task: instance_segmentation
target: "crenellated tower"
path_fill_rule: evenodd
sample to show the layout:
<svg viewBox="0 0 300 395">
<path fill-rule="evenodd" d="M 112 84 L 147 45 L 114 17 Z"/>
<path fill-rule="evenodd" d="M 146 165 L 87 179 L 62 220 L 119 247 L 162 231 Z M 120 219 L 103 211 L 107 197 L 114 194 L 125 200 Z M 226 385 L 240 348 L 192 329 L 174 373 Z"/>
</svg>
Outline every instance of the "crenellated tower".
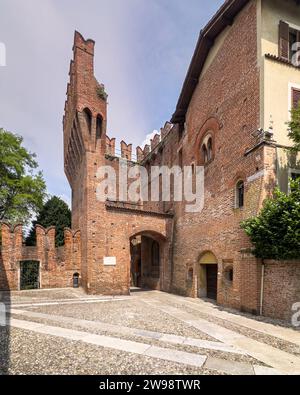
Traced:
<svg viewBox="0 0 300 395">
<path fill-rule="evenodd" d="M 70 64 L 70 70 L 69 72 L 70 80 L 67 87 L 67 99 L 65 105 L 65 113 L 63 121 L 64 133 L 64 149 L 65 171 L 71 187 L 75 181 L 80 170 L 80 166 L 86 152 L 101 154 L 105 154 L 106 144 L 107 101 L 107 96 L 104 90 L 104 86 L 98 82 L 94 76 L 94 50 L 95 42 L 92 40 L 85 40 L 80 33 L 75 32 L 73 52 L 73 59 Z"/>
<path fill-rule="evenodd" d="M 72 229 L 80 229 L 82 237 L 82 283 L 88 292 L 102 293 L 103 289 L 97 289 L 100 274 L 99 269 L 105 255 L 104 247 L 105 243 L 104 219 L 105 211 L 104 204 L 96 200 L 96 173 L 98 168 L 105 164 L 107 109 L 107 97 L 103 85 L 98 83 L 94 75 L 94 50 L 95 42 L 91 40 L 85 40 L 80 33 L 75 32 L 73 52 L 73 59 L 70 64 L 70 79 L 67 89 L 67 99 L 65 105 L 65 113 L 63 121 L 64 137 L 64 156 L 65 172 L 72 190 Z"/>
<path fill-rule="evenodd" d="M 65 171 L 72 190 L 72 231 L 80 229 L 81 241 L 81 282 L 86 291 L 90 294 L 115 295 L 126 295 L 130 293 L 132 252 L 131 243 L 135 236 L 148 235 L 160 238 L 162 253 L 162 259 L 165 263 L 161 265 L 162 281 L 145 277 L 144 284 L 151 284 L 154 288 L 166 287 L 170 278 L 167 262 L 170 244 L 167 238 L 167 231 L 170 227 L 171 217 L 160 212 L 145 210 L 143 204 L 130 202 L 120 181 L 126 181 L 124 170 L 128 172 L 136 163 L 131 144 L 124 141 L 120 142 L 120 150 L 116 148 L 116 139 L 108 137 L 106 132 L 107 116 L 107 97 L 103 85 L 99 84 L 94 76 L 94 41 L 85 39 L 76 31 L 74 43 L 74 56 L 70 66 L 70 81 L 68 85 L 64 121 L 64 151 Z M 116 189 L 121 192 L 112 200 L 105 201 L 97 199 L 97 192 L 99 185 L 98 171 L 101 166 L 109 166 L 116 174 Z M 138 161 L 142 162 L 150 150 L 137 148 Z M 157 150 L 160 143 L 160 136 L 156 135 L 151 144 L 152 151 Z M 150 265 L 150 241 L 148 252 L 145 256 L 145 265 Z M 131 178 L 127 185 L 137 180 Z"/>
</svg>

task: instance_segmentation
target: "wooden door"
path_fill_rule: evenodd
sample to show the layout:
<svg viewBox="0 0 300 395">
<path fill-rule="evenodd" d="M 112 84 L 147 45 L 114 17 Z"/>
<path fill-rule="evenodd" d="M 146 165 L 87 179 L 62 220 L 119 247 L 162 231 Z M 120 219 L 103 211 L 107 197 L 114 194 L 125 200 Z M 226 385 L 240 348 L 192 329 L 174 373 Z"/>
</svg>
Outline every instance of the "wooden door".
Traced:
<svg viewBox="0 0 300 395">
<path fill-rule="evenodd" d="M 217 283 L 218 269 L 218 265 L 210 264 L 212 265 L 206 265 L 207 293 L 207 298 L 215 300 L 217 300 Z"/>
</svg>

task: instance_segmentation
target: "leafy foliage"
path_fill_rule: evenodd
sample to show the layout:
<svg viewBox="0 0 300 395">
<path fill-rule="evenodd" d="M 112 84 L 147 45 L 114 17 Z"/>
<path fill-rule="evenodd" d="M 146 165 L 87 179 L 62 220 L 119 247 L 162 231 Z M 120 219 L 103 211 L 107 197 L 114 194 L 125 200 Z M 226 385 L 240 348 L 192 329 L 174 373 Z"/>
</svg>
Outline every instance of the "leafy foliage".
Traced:
<svg viewBox="0 0 300 395">
<path fill-rule="evenodd" d="M 45 204 L 39 214 L 36 220 L 32 222 L 32 226 L 29 233 L 25 243 L 29 246 L 33 246 L 36 245 L 36 236 L 35 227 L 37 224 L 41 225 L 45 228 L 55 226 L 56 230 L 56 246 L 58 247 L 64 245 L 64 229 L 71 227 L 71 212 L 67 204 L 61 199 L 55 196 L 48 200 Z"/>
<path fill-rule="evenodd" d="M 22 137 L 16 135 L 1 128 L 0 131 L 0 221 L 7 221 L 12 223 L 21 222 L 28 222 L 33 213 L 35 213 L 42 207 L 44 199 L 46 196 L 46 186 L 41 172 L 34 173 L 38 166 L 35 158 L 35 154 L 30 153 L 22 145 L 23 141 Z"/>
<path fill-rule="evenodd" d="M 288 124 L 289 130 L 289 136 L 290 138 L 294 143 L 293 151 L 300 151 L 300 102 L 299 100 L 298 107 L 292 109 L 291 112 L 291 120 Z"/>
<path fill-rule="evenodd" d="M 97 87 L 97 93 L 98 97 L 105 101 L 107 101 L 108 95 L 105 90 L 105 88 L 103 84 L 102 84 Z"/>
<path fill-rule="evenodd" d="M 257 217 L 249 219 L 242 223 L 242 227 L 250 238 L 255 248 L 254 254 L 259 258 L 281 260 L 300 259 L 300 177 L 296 180 L 290 180 L 291 193 L 288 195 L 282 192 L 278 189 L 275 190 L 273 199 L 267 199 L 261 212 Z"/>
</svg>

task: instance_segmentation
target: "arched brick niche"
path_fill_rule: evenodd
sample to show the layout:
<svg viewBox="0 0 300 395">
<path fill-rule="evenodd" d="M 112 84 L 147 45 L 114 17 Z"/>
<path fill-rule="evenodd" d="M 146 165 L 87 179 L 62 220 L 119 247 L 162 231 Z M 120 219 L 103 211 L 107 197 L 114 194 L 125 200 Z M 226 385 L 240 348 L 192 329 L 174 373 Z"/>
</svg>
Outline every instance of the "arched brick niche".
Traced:
<svg viewBox="0 0 300 395">
<path fill-rule="evenodd" d="M 203 166 L 208 164 L 214 160 L 215 154 L 215 141 L 217 133 L 220 129 L 220 123 L 216 118 L 212 117 L 207 120 L 201 128 L 198 135 L 195 146 L 195 157 L 197 158 L 197 162 L 199 166 Z"/>
</svg>

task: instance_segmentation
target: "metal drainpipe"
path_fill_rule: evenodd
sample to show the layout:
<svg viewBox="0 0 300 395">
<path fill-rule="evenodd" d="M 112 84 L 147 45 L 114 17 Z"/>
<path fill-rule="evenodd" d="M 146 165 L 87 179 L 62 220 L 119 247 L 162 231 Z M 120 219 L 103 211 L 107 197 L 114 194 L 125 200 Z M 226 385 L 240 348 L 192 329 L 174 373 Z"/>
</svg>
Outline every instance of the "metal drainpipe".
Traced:
<svg viewBox="0 0 300 395">
<path fill-rule="evenodd" d="M 263 307 L 264 291 L 264 287 L 265 269 L 265 262 L 263 258 L 262 262 L 261 275 L 261 284 L 260 301 L 260 316 L 264 315 L 263 314 Z"/>
</svg>

